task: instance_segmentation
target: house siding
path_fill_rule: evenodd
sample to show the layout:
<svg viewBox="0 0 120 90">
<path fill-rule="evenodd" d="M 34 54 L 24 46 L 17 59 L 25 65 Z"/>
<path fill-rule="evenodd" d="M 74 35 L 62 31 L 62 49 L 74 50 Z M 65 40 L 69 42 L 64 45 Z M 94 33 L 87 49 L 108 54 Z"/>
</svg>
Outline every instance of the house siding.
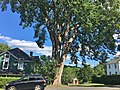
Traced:
<svg viewBox="0 0 120 90">
<path fill-rule="evenodd" d="M 17 66 L 17 62 L 15 58 L 14 58 L 11 54 L 9 64 L 9 70 L 8 68 L 9 72 L 15 73 L 18 73 Z"/>
<path fill-rule="evenodd" d="M 119 72 L 120 68 L 120 66 L 119 68 L 120 63 L 114 63 L 112 64 L 108 64 L 107 67 L 107 75 L 111 75 L 109 74 L 113 75 L 114 74 L 118 74 L 116 75 L 120 74 L 120 70 Z M 116 66 L 115 67 L 115 65 L 116 65 Z"/>
<path fill-rule="evenodd" d="M 0 56 L 0 70 L 2 70 L 2 66 L 3 56 Z"/>
<path fill-rule="evenodd" d="M 8 69 L 3 69 L 3 63 L 4 59 L 3 61 L 4 54 L 7 54 L 5 53 L 2 55 L 0 57 L 0 73 L 7 73 L 14 74 L 18 74 L 22 73 L 29 74 L 31 69 L 30 70 L 31 66 L 31 62 L 25 62 L 23 61 L 24 65 L 23 68 L 25 69 L 22 70 L 18 69 L 18 62 L 19 62 L 14 56 L 10 55 L 9 60 L 9 64 Z M 21 61 L 20 60 L 20 62 L 21 62 Z"/>
<path fill-rule="evenodd" d="M 120 74 L 120 61 L 117 63 L 119 64 L 118 66 L 119 76 Z"/>
</svg>

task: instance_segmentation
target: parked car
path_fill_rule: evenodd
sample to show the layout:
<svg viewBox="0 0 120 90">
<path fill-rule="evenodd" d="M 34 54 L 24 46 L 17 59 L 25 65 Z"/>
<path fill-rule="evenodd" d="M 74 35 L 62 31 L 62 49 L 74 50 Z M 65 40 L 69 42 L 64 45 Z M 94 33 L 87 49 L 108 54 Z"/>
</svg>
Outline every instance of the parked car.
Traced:
<svg viewBox="0 0 120 90">
<path fill-rule="evenodd" d="M 6 85 L 5 90 L 44 90 L 44 89 L 46 85 L 46 81 L 42 76 L 38 75 L 26 75 L 28 76 L 24 76 L 20 79 L 16 81 L 11 82 L 7 84 Z"/>
</svg>

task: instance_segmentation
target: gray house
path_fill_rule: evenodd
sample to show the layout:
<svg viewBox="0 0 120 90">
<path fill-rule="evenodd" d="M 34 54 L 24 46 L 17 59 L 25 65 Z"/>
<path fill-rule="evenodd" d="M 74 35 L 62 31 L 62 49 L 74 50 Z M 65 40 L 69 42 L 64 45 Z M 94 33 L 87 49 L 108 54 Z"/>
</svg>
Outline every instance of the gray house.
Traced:
<svg viewBox="0 0 120 90">
<path fill-rule="evenodd" d="M 0 53 L 0 73 L 2 74 L 6 73 L 4 74 L 8 73 L 6 74 L 15 74 L 26 73 L 30 73 L 31 67 L 31 62 L 33 62 L 33 61 L 32 57 L 25 53 L 25 52 L 18 48 L 14 48 L 16 49 L 13 49 L 3 52 Z"/>
</svg>

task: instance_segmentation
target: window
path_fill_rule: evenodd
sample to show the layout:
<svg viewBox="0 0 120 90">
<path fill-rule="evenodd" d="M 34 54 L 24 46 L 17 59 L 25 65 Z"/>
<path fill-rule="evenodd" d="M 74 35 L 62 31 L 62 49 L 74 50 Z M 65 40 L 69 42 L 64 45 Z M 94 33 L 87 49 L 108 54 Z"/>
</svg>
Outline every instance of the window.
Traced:
<svg viewBox="0 0 120 90">
<path fill-rule="evenodd" d="M 111 67 L 109 63 L 109 65 L 109 70 Z"/>
<path fill-rule="evenodd" d="M 43 78 L 37 78 L 37 80 L 43 80 Z"/>
<path fill-rule="evenodd" d="M 26 77 L 22 77 L 21 80 L 22 81 L 28 81 L 29 77 L 25 76 Z"/>
<path fill-rule="evenodd" d="M 23 70 L 23 64 L 25 63 L 21 62 L 18 62 L 18 69 Z"/>
<path fill-rule="evenodd" d="M 109 72 L 109 75 L 111 75 L 111 72 Z"/>
<path fill-rule="evenodd" d="M 7 52 L 6 55 L 5 53 L 2 59 L 3 59 L 3 64 L 2 68 L 4 69 L 8 69 L 9 65 L 9 60 L 10 56 Z"/>
<path fill-rule="evenodd" d="M 115 68 L 117 68 L 117 64 L 114 64 Z"/>
<path fill-rule="evenodd" d="M 11 56 L 8 54 L 4 54 L 4 58 L 9 58 Z"/>
<path fill-rule="evenodd" d="M 32 77 L 30 77 L 29 80 L 36 80 L 36 78 Z"/>
<path fill-rule="evenodd" d="M 8 61 L 4 61 L 3 64 L 3 69 L 8 69 L 9 62 Z"/>
</svg>

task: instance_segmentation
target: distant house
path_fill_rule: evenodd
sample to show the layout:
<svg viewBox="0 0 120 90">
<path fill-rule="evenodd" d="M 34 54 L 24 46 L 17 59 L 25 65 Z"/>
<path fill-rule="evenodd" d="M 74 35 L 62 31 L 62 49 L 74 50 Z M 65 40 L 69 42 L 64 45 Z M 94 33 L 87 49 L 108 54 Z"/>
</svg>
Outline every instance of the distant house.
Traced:
<svg viewBox="0 0 120 90">
<path fill-rule="evenodd" d="M 16 49 L 13 49 L 0 53 L 0 73 L 3 73 L 1 74 L 6 73 L 15 74 L 26 73 L 30 73 L 31 63 L 32 61 L 33 63 L 33 59 L 37 57 L 32 56 L 32 52 L 31 51 L 30 56 L 20 49 L 18 48 L 14 48 Z"/>
<path fill-rule="evenodd" d="M 107 64 L 107 75 L 113 75 L 114 74 L 119 75 L 120 73 L 120 57 L 115 57 L 114 59 L 110 60 Z"/>
</svg>

